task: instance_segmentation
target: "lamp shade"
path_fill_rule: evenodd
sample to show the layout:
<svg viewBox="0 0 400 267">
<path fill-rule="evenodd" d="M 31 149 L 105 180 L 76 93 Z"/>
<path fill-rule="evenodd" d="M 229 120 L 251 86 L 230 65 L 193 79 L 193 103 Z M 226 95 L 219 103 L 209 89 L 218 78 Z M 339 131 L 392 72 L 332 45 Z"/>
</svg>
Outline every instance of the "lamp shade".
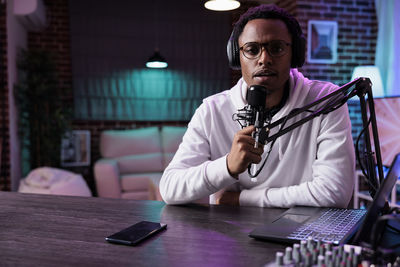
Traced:
<svg viewBox="0 0 400 267">
<path fill-rule="evenodd" d="M 374 98 L 375 97 L 384 97 L 384 91 L 383 84 L 379 69 L 377 66 L 371 65 L 367 65 L 369 66 L 359 66 L 354 68 L 351 80 L 353 80 L 360 77 L 366 77 L 370 79 L 372 84 L 372 89 Z"/>
<path fill-rule="evenodd" d="M 151 57 L 150 57 L 146 63 L 146 67 L 151 68 L 165 68 L 169 65 L 168 64 L 165 59 L 165 58 L 161 56 L 160 52 L 157 49 Z"/>
<path fill-rule="evenodd" d="M 226 11 L 235 9 L 239 7 L 241 3 L 235 0 L 209 0 L 204 4 L 205 8 L 216 11 Z"/>
</svg>

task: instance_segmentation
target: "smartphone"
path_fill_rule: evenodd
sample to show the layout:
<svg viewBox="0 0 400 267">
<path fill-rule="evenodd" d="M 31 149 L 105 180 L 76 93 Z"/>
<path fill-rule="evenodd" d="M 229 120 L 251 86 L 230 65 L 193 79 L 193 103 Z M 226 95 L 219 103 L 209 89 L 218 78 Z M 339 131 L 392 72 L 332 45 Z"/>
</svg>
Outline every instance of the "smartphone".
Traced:
<svg viewBox="0 0 400 267">
<path fill-rule="evenodd" d="M 167 224 L 158 223 L 154 222 L 146 221 L 141 221 L 129 227 L 111 235 L 105 238 L 108 242 L 126 245 L 130 245 L 132 246 L 136 245 L 143 240 L 167 228 Z"/>
</svg>

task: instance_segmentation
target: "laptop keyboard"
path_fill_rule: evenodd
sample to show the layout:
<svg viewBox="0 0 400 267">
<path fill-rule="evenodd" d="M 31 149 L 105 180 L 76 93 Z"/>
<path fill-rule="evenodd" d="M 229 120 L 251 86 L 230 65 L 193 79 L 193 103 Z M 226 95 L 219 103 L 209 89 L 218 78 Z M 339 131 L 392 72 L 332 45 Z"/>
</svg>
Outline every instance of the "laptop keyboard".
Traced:
<svg viewBox="0 0 400 267">
<path fill-rule="evenodd" d="M 294 232 L 288 236 L 289 239 L 304 240 L 311 237 L 315 240 L 320 240 L 326 242 L 330 242 L 336 244 L 338 244 L 362 217 L 366 214 L 367 210 L 349 209 L 338 209 L 332 208 L 323 213 L 320 217 L 313 221 L 307 222 L 300 227 Z"/>
</svg>

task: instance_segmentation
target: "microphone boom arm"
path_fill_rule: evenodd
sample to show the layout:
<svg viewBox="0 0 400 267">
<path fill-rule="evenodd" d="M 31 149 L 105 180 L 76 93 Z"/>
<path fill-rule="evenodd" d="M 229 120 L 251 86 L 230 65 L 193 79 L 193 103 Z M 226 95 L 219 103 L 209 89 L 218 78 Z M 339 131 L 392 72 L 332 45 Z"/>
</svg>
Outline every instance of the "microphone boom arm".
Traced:
<svg viewBox="0 0 400 267">
<path fill-rule="evenodd" d="M 370 188 L 370 193 L 373 198 L 380 184 L 384 179 L 378 134 L 374 104 L 372 93 L 371 82 L 369 78 L 358 78 L 340 87 L 333 92 L 303 107 L 293 110 L 286 116 L 274 122 L 263 127 L 260 132 L 259 141 L 260 143 L 265 144 L 274 141 L 279 137 L 322 114 L 327 114 L 335 110 L 343 105 L 351 98 L 356 95 L 359 97 L 363 124 L 364 129 L 367 129 L 369 124 L 367 108 L 367 102 L 370 113 L 369 119 L 371 124 L 379 177 L 376 174 L 374 154 L 372 151 L 372 146 L 369 131 L 367 130 L 364 135 L 366 147 L 367 177 L 373 188 Z M 290 119 L 306 111 L 311 113 L 310 115 L 305 117 L 282 129 L 273 135 L 269 136 L 271 130 L 278 126 L 283 125 Z M 323 107 L 315 111 L 309 109 L 325 101 L 329 102 Z M 348 90 L 355 85 L 355 89 Z M 367 101 L 365 98 L 366 94 L 368 96 Z"/>
</svg>

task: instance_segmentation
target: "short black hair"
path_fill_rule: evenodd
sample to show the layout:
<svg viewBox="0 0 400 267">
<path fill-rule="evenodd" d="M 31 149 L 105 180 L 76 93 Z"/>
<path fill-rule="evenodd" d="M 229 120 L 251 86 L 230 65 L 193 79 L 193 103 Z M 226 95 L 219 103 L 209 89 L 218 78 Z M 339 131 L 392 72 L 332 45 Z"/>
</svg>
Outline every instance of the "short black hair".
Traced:
<svg viewBox="0 0 400 267">
<path fill-rule="evenodd" d="M 302 35 L 302 31 L 297 20 L 285 10 L 273 4 L 264 4 L 249 9 L 243 14 L 240 16 L 239 20 L 235 23 L 232 36 L 234 41 L 238 42 L 238 39 L 242 32 L 243 32 L 244 28 L 249 21 L 256 19 L 278 19 L 283 21 L 286 25 L 292 37 L 292 39 Z"/>
</svg>

